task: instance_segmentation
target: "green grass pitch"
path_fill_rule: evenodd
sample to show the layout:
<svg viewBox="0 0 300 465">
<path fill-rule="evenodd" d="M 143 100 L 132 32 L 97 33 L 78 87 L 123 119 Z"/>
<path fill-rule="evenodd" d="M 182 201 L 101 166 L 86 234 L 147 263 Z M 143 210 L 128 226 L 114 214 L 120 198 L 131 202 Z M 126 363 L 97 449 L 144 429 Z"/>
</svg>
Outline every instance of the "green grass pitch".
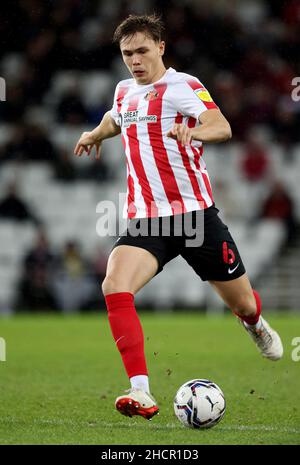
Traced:
<svg viewBox="0 0 300 465">
<path fill-rule="evenodd" d="M 0 363 L 0 444 L 141 444 L 145 445 L 256 444 L 300 444 L 300 363 L 292 360 L 292 339 L 300 335 L 300 318 L 294 315 L 266 316 L 272 325 L 280 332 L 285 348 L 284 358 L 278 362 L 271 362 L 262 358 L 250 338 L 231 315 L 224 317 L 208 317 L 191 313 L 155 314 L 145 313 L 141 315 L 144 330 L 147 356 L 152 392 L 160 405 L 160 415 L 149 422 L 141 418 L 128 418 L 120 415 L 114 408 L 114 399 L 129 387 L 117 350 L 113 342 L 105 315 L 69 316 L 22 316 L 0 320 L 0 336 L 6 340 L 7 361 Z M 208 378 L 220 385 L 226 397 L 227 409 L 223 420 L 214 428 L 207 430 L 191 430 L 181 425 L 173 414 L 173 398 L 180 385 L 192 378 Z"/>
</svg>

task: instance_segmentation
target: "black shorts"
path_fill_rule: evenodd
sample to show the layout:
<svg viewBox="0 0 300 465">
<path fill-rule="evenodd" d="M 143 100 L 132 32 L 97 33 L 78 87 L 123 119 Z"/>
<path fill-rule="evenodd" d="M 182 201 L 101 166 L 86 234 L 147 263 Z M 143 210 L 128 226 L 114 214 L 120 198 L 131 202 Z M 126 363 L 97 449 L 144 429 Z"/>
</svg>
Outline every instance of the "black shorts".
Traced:
<svg viewBox="0 0 300 465">
<path fill-rule="evenodd" d="M 219 211 L 214 205 L 206 209 L 168 217 L 133 219 L 129 220 L 128 227 L 125 232 L 120 235 L 113 248 L 122 245 L 126 245 L 143 248 L 153 254 L 157 259 L 159 265 L 157 274 L 163 269 L 164 265 L 180 254 L 203 280 L 228 281 L 238 278 L 246 272 L 236 245 L 227 227 L 218 216 Z"/>
</svg>

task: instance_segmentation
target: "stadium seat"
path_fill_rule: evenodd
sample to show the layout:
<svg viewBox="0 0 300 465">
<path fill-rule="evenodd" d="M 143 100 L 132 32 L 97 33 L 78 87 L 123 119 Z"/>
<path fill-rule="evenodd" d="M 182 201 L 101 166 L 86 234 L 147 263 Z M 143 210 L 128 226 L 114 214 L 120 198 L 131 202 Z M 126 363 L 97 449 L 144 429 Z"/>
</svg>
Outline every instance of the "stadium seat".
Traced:
<svg viewBox="0 0 300 465">
<path fill-rule="evenodd" d="M 4 145 L 5 144 L 9 141 L 11 140 L 12 135 L 14 131 L 14 126 L 10 124 L 6 124 L 2 122 L 1 122 L 0 141 L 0 146 Z M 1 172 L 2 170 L 3 169 L 7 167 L 5 166 L 10 164 L 11 163 L 6 163 L 6 165 L 2 166 L 1 167 Z"/>
<path fill-rule="evenodd" d="M 5 77 L 8 82 L 13 82 L 18 79 L 19 79 L 21 73 L 22 73 L 25 61 L 24 56 L 23 54 L 19 53 L 12 52 L 12 53 L 5 53 L 1 61 L 1 75 Z"/>
<path fill-rule="evenodd" d="M 39 163 L 33 162 L 29 163 L 27 162 L 22 169 L 21 188 L 26 188 L 26 186 L 30 186 L 33 190 L 50 182 L 53 175 L 53 165 L 46 163 Z"/>
<path fill-rule="evenodd" d="M 81 76 L 82 78 L 82 73 L 78 71 L 74 70 L 68 70 L 56 72 L 52 78 L 51 82 L 51 86 L 44 99 L 45 103 L 51 106 L 56 105 L 60 100 L 63 95 L 64 94 L 75 86 L 80 86 Z"/>
<path fill-rule="evenodd" d="M 85 104 L 90 107 L 96 106 L 106 101 L 108 95 L 109 95 L 113 92 L 111 74 L 108 72 L 101 72 L 93 72 L 85 73 L 83 77 L 80 81 L 80 84 L 82 92 L 82 96 Z"/>
</svg>

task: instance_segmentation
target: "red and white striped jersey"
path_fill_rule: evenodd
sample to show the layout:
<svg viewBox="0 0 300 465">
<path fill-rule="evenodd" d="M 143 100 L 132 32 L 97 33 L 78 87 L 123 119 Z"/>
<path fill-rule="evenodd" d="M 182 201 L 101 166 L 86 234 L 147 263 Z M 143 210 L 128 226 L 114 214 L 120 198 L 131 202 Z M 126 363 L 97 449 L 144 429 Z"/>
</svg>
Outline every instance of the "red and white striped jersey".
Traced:
<svg viewBox="0 0 300 465">
<path fill-rule="evenodd" d="M 210 182 L 205 163 L 202 157 L 203 151 L 202 142 L 194 141 L 188 146 L 183 146 L 175 140 L 165 136 L 175 123 L 182 123 L 192 127 L 199 125 L 198 117 L 203 112 L 209 109 L 218 108 L 211 98 L 208 92 L 198 79 L 188 74 L 177 72 L 170 67 L 161 79 L 153 84 L 145 85 L 138 85 L 134 79 L 123 80 L 116 87 L 113 106 L 111 110 L 111 116 L 121 128 L 122 138 L 127 160 L 127 202 L 124 213 L 126 217 L 133 218 L 167 216 L 207 208 L 213 204 L 213 200 Z"/>
</svg>

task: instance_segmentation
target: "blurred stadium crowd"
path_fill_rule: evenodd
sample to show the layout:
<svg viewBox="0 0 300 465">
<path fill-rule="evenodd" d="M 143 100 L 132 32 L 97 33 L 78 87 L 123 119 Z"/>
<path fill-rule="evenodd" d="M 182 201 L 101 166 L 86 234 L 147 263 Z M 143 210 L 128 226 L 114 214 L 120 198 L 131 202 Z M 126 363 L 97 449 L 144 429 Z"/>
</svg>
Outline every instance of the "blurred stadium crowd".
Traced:
<svg viewBox="0 0 300 465">
<path fill-rule="evenodd" d="M 7 80 L 7 104 L 1 106 L 1 120 L 18 126 L 19 140 L 25 138 L 21 151 L 25 159 L 43 159 L 58 163 L 61 157 L 50 143 L 48 134 L 26 125 L 28 113 L 33 105 L 45 105 L 45 98 L 58 70 L 76 70 L 85 71 L 98 70 L 111 71 L 114 80 L 114 64 L 118 56 L 118 50 L 111 42 L 112 33 L 118 22 L 128 14 L 133 12 L 156 11 L 161 12 L 165 20 L 167 45 L 167 64 L 198 76 L 206 83 L 232 124 L 236 140 L 246 138 L 250 124 L 263 124 L 272 130 L 276 141 L 288 144 L 299 142 L 300 138 L 298 129 L 300 120 L 299 111 L 290 99 L 292 78 L 300 74 L 299 53 L 299 1 L 225 0 L 148 1 L 66 0 L 43 2 L 36 0 L 14 0 L 6 3 L 1 16 L 1 69 Z M 96 108 L 86 105 L 79 89 L 71 88 L 54 107 L 49 106 L 54 121 L 73 125 L 86 124 L 95 125 L 111 104 L 111 95 L 107 95 Z M 2 161 L 16 157 L 13 146 L 2 154 Z M 35 151 L 31 151 L 32 139 L 39 141 L 40 145 Z"/>
<path fill-rule="evenodd" d="M 6 101 L 0 103 L 1 132 L 0 137 L 0 237 L 3 248 L 11 236 L 9 231 L 21 221 L 30 221 L 32 227 L 15 260 L 12 273 L 13 292 L 6 296 L 3 284 L 2 305 L 6 301 L 15 308 L 35 308 L 74 309 L 99 307 L 99 281 L 105 270 L 106 255 L 112 243 L 96 246 L 96 240 L 85 248 L 85 231 L 89 228 L 95 236 L 95 205 L 113 190 L 124 190 L 125 164 L 121 159 L 122 150 L 117 141 L 105 147 L 101 162 L 75 160 L 72 156 L 73 147 L 81 132 L 93 128 L 111 106 L 114 87 L 119 80 L 128 77 L 117 48 L 111 41 L 115 26 L 130 13 L 147 13 L 155 11 L 162 14 L 166 25 L 166 65 L 196 76 L 206 85 L 232 126 L 233 133 L 232 148 L 215 148 L 209 161 L 209 151 L 205 157 L 215 188 L 215 195 L 226 219 L 241 218 L 252 226 L 261 217 L 278 219 L 286 228 L 285 241 L 293 241 L 300 216 L 300 205 L 296 203 L 292 186 L 300 185 L 295 173 L 300 167 L 300 104 L 291 98 L 293 77 L 300 76 L 300 0 L 226 0 L 143 0 L 139 1 L 103 0 L 58 0 L 42 2 L 38 0 L 11 0 L 2 9 L 0 27 L 0 76 L 6 80 Z M 70 220 L 70 209 L 76 221 L 71 226 L 80 231 L 77 235 L 71 231 L 53 232 L 58 223 Z M 0 275 L 6 276 L 8 259 L 3 251 Z M 244 194 L 250 210 L 246 213 L 240 203 Z M 91 204 L 93 213 L 88 215 L 82 197 Z M 69 194 L 69 203 L 63 203 Z"/>
</svg>

